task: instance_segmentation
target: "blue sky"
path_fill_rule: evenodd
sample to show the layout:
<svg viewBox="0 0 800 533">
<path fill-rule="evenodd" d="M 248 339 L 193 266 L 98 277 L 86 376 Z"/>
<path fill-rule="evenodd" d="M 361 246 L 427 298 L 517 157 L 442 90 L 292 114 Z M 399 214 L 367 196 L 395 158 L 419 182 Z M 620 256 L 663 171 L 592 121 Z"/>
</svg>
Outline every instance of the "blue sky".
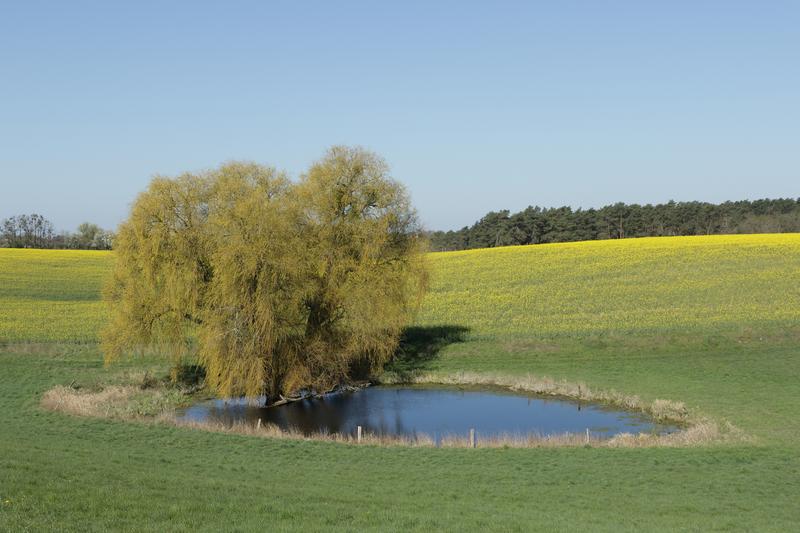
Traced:
<svg viewBox="0 0 800 533">
<path fill-rule="evenodd" d="M 618 201 L 652 203 L 670 200 L 719 200 L 800 195 L 800 2 L 694 1 L 423 2 L 0 2 L 0 218 L 33 210 L 50 218 L 58 229 L 71 229 L 86 219 L 111 228 L 125 218 L 131 202 L 153 175 L 208 168 L 230 159 L 254 160 L 283 168 L 296 176 L 333 144 L 359 144 L 385 156 L 395 177 L 406 184 L 425 224 L 432 229 L 450 229 L 469 224 L 490 210 L 523 208 L 528 205 L 591 207 Z"/>
</svg>

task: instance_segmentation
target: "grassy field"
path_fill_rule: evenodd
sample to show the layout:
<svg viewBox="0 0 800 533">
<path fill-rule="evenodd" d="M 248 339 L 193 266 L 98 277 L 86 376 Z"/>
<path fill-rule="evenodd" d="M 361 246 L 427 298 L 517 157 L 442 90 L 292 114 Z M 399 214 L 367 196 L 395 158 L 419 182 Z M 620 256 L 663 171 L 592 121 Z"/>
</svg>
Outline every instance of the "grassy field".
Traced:
<svg viewBox="0 0 800 533">
<path fill-rule="evenodd" d="M 100 282 L 113 257 L 95 252 L 41 252 L 0 250 L 0 413 L 0 530 L 204 529 L 208 530 L 359 529 L 634 530 L 793 530 L 800 521 L 800 243 L 800 235 L 644 239 L 505 248 L 431 255 L 433 284 L 410 338 L 417 346 L 392 368 L 446 374 L 462 371 L 552 376 L 651 398 L 677 399 L 709 417 L 730 421 L 755 439 L 754 443 L 670 449 L 429 449 L 358 447 L 319 442 L 268 440 L 162 426 L 73 417 L 41 410 L 40 396 L 54 384 L 101 382 L 124 370 L 165 369 L 161 361 L 145 358 L 105 368 L 94 342 L 104 309 L 98 301 Z"/>
<path fill-rule="evenodd" d="M 99 298 L 103 280 L 109 272 L 113 258 L 110 252 L 96 251 L 0 249 L 0 340 L 7 341 L 78 342 L 95 342 L 104 318 L 104 307 Z"/>
</svg>

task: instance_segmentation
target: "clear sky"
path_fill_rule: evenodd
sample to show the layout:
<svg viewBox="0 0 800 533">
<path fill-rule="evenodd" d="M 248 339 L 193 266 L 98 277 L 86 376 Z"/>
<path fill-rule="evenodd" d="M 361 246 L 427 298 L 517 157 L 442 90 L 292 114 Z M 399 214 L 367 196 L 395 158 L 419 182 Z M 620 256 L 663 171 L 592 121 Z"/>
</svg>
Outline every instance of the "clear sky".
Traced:
<svg viewBox="0 0 800 533">
<path fill-rule="evenodd" d="M 0 217 L 39 211 L 63 231 L 88 220 L 110 228 L 119 223 L 152 175 L 204 169 L 230 159 L 246 159 L 275 165 L 297 176 L 331 144 L 359 144 L 376 151 L 388 159 L 395 177 L 406 184 L 427 228 L 452 229 L 471 223 L 491 209 L 519 210 L 529 205 L 589 207 L 620 201 L 645 203 L 800 196 L 800 1 L 708 1 L 390 2 L 110 2 L 1 1 L 0 6 Z"/>
</svg>

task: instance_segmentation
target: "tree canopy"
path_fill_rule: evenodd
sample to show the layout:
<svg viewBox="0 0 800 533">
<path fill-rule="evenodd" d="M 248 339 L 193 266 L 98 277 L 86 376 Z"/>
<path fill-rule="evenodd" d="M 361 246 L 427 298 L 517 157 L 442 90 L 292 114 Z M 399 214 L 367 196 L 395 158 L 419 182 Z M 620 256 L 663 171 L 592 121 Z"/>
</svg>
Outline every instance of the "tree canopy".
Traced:
<svg viewBox="0 0 800 533">
<path fill-rule="evenodd" d="M 473 225 L 456 231 L 437 231 L 429 234 L 432 249 L 439 251 L 517 245 L 648 236 L 673 236 L 744 233 L 776 233 L 800 231 L 800 198 L 748 200 L 715 204 L 700 202 L 669 202 L 664 204 L 648 205 L 618 203 L 597 209 L 575 210 L 567 206 L 555 208 L 529 207 L 513 215 L 507 210 L 489 213 Z"/>
<path fill-rule="evenodd" d="M 116 260 L 113 276 L 104 294 L 111 307 L 111 319 L 102 336 L 107 360 L 143 346 L 157 346 L 177 356 L 193 350 L 206 370 L 206 382 L 220 395 L 266 396 L 269 401 L 304 390 L 323 391 L 375 369 L 391 356 L 427 285 L 423 237 L 405 189 L 391 178 L 384 160 L 361 148 L 333 147 L 294 183 L 275 168 L 236 161 L 207 172 L 155 178 L 134 203 L 129 218 L 120 227 L 115 240 Z"/>
<path fill-rule="evenodd" d="M 53 239 L 54 235 L 54 231 L 52 223 L 41 215 L 35 213 L 30 215 L 22 215 L 14 216 L 4 219 L 0 225 L 0 240 L 4 246 L 15 248 L 45 248 Z"/>
<path fill-rule="evenodd" d="M 106 250 L 111 249 L 114 237 L 113 233 L 104 230 L 98 226 L 87 222 L 80 224 L 76 233 L 56 233 L 52 223 L 42 215 L 37 214 L 23 215 L 7 217 L 0 222 L 0 247 L 22 248 L 59 249 L 89 249 Z"/>
</svg>

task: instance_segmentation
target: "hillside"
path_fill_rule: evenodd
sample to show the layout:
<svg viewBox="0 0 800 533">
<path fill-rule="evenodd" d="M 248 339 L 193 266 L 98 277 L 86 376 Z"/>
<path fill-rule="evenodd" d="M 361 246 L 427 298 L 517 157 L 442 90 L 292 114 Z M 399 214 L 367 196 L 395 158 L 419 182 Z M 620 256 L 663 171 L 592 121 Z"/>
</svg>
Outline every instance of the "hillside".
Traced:
<svg viewBox="0 0 800 533">
<path fill-rule="evenodd" d="M 451 325 L 469 328 L 473 334 L 576 338 L 599 334 L 658 333 L 696 329 L 700 331 L 733 330 L 742 325 L 772 327 L 794 324 L 800 320 L 800 289 L 795 281 L 800 278 L 800 234 L 648 238 L 509 247 L 429 254 L 433 282 L 418 317 L 418 325 Z M 113 256 L 111 252 L 89 251 L 0 249 L 0 340 L 95 341 L 103 319 L 103 307 L 99 300 L 103 279 L 108 274 Z"/>
<path fill-rule="evenodd" d="M 358 447 L 323 442 L 274 440 L 204 432 L 153 424 L 73 417 L 40 409 L 41 394 L 58 383 L 89 387 L 129 373 L 165 374 L 165 363 L 148 356 L 105 367 L 94 340 L 104 315 L 99 291 L 113 256 L 102 252 L 0 250 L 0 495 L 0 530 L 85 530 L 89 522 L 97 529 L 192 530 L 305 528 L 333 530 L 374 529 L 390 523 L 397 530 L 466 529 L 547 530 L 791 530 L 800 520 L 800 431 L 797 377 L 800 373 L 800 234 L 716 237 L 660 238 L 527 246 L 431 254 L 431 289 L 391 371 L 422 371 L 446 376 L 461 372 L 562 378 L 645 397 L 684 401 L 694 412 L 736 425 L 752 439 L 745 442 L 681 448 L 619 449 L 581 448 L 531 449 L 445 449 Z"/>
<path fill-rule="evenodd" d="M 792 324 L 800 320 L 800 289 L 795 282 L 800 276 L 800 234 L 625 239 L 510 247 L 430 254 L 434 282 L 419 319 L 422 324 L 453 324 L 468 327 L 481 334 L 584 337 L 588 335 L 633 333 L 650 334 L 696 329 L 701 331 L 726 330 L 744 325 L 775 326 Z"/>
</svg>

